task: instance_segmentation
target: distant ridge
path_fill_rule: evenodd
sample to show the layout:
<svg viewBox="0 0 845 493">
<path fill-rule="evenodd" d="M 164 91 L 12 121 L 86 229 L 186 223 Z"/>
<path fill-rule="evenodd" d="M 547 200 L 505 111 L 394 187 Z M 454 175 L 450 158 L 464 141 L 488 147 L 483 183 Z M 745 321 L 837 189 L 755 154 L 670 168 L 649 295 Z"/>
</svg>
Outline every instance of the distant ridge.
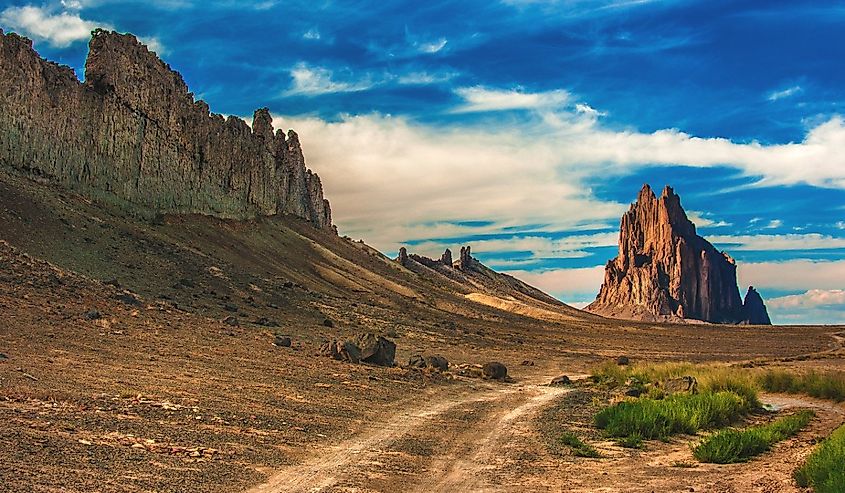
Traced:
<svg viewBox="0 0 845 493">
<path fill-rule="evenodd" d="M 99 30 L 93 32 L 85 69 L 85 82 L 79 82 L 72 69 L 42 59 L 33 49 L 31 40 L 0 31 L 0 78 L 10 90 L 0 91 L 0 167 L 11 168 L 29 177 L 55 181 L 97 199 L 164 213 L 197 213 L 235 219 L 284 214 L 300 217 L 320 228 L 332 229 L 330 205 L 324 197 L 319 177 L 307 169 L 297 134 L 273 130 L 271 116 L 266 108 L 255 111 L 252 128 L 239 118 L 212 114 L 204 101 L 195 101 L 181 76 L 131 35 Z"/>
<path fill-rule="evenodd" d="M 644 185 L 635 202 L 621 220 L 618 256 L 606 265 L 604 282 L 595 302 L 586 307 L 587 311 L 610 317 L 654 321 L 676 321 L 695 320 L 716 323 L 732 323 L 771 324 L 763 300 L 754 288 L 750 286 L 744 302 L 740 299 L 736 275 L 736 262 L 726 253 L 720 252 L 710 243 L 696 233 L 695 225 L 688 219 L 681 205 L 679 196 L 667 185 L 658 199 L 648 185 Z"/>
</svg>

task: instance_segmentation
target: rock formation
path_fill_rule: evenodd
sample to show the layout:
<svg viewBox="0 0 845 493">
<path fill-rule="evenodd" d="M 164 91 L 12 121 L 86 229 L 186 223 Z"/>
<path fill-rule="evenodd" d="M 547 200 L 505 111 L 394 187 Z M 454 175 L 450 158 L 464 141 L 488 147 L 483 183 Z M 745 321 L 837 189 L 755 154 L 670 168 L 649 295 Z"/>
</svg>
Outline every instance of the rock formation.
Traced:
<svg viewBox="0 0 845 493">
<path fill-rule="evenodd" d="M 459 262 L 459 268 L 462 270 L 469 270 L 473 266 L 475 261 L 471 254 L 471 249 L 470 245 L 465 247 L 461 247 L 460 251 Z"/>
<path fill-rule="evenodd" d="M 743 307 L 743 322 L 754 325 L 770 325 L 771 323 L 767 310 L 762 298 L 753 286 L 749 286 L 748 290 L 745 297 Z"/>
<path fill-rule="evenodd" d="M 716 323 L 746 323 L 746 313 L 753 310 L 755 323 L 763 323 L 765 310 L 761 300 L 757 302 L 754 296 L 749 297 L 750 306 L 746 308 L 740 298 L 736 277 L 736 263 L 727 253 L 717 251 L 714 246 L 697 234 L 694 224 L 688 219 L 680 203 L 680 199 L 668 185 L 658 199 L 647 184 L 621 220 L 618 256 L 606 265 L 604 282 L 595 302 L 588 306 L 586 310 L 605 316 L 645 320 L 674 321 L 692 319 Z"/>
<path fill-rule="evenodd" d="M 451 250 L 447 248 L 441 257 L 440 261 L 444 266 L 451 267 L 453 266 L 453 261 L 452 254 Z"/>
<path fill-rule="evenodd" d="M 274 131 L 268 109 L 255 111 L 252 129 L 242 119 L 210 113 L 207 103 L 193 98 L 181 76 L 132 36 L 97 30 L 90 41 L 84 83 L 79 81 L 71 68 L 43 60 L 32 48 L 32 42 L 15 34 L 0 34 L 0 152 L 0 166 L 12 168 L 25 175 L 58 182 L 93 198 L 126 206 L 130 209 L 170 213 L 198 213 L 238 219 L 287 213 L 302 218 L 321 228 L 331 228 L 330 204 L 323 197 L 320 179 L 307 169 L 297 134 Z"/>
</svg>

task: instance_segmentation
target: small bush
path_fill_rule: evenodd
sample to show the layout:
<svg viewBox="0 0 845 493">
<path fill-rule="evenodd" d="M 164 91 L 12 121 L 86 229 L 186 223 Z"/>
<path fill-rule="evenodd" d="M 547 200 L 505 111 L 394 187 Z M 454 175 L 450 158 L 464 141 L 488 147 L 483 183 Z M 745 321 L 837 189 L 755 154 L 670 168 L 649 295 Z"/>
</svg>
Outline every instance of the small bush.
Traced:
<svg viewBox="0 0 845 493">
<path fill-rule="evenodd" d="M 620 438 L 618 441 L 619 445 L 625 448 L 639 449 L 643 447 L 643 441 L 642 436 L 637 433 L 635 433 L 628 436 Z"/>
<path fill-rule="evenodd" d="M 812 487 L 816 493 L 842 493 L 845 489 L 845 426 L 842 426 L 818 446 L 813 453 L 809 456 L 804 465 L 795 472 L 796 480 L 801 487 Z"/>
<path fill-rule="evenodd" d="M 758 377 L 759 385 L 768 392 L 804 393 L 813 397 L 841 402 L 845 400 L 845 372 L 829 372 L 825 373 L 813 372 L 798 374 L 782 370 L 769 370 Z"/>
<path fill-rule="evenodd" d="M 693 454 L 698 460 L 703 462 L 723 464 L 743 462 L 770 449 L 772 445 L 793 435 L 805 426 L 813 416 L 812 411 L 802 411 L 795 414 L 781 418 L 769 424 L 750 427 L 744 430 L 730 429 L 722 430 L 709 436 L 693 449 Z"/>
<path fill-rule="evenodd" d="M 700 430 L 723 426 L 733 422 L 750 411 L 750 405 L 744 398 L 734 393 L 733 392 L 705 392 L 698 394 L 676 394 L 661 400 L 643 398 L 632 401 L 624 401 L 604 409 L 594 417 L 594 422 L 597 427 L 605 430 L 608 436 L 620 438 L 638 436 L 644 439 L 664 439 L 677 434 L 693 434 Z"/>
<path fill-rule="evenodd" d="M 558 436 L 558 441 L 562 444 L 568 446 L 573 451 L 574 455 L 581 457 L 594 458 L 600 458 L 602 457 L 599 451 L 592 446 L 584 442 L 573 433 L 568 432 Z"/>
</svg>

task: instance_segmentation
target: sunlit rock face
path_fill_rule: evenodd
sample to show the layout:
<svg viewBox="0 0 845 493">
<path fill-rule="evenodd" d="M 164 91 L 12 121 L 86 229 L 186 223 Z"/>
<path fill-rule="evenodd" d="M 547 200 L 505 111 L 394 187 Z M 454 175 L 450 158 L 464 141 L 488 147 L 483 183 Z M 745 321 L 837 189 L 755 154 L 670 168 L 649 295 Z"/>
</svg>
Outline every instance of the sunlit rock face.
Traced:
<svg viewBox="0 0 845 493">
<path fill-rule="evenodd" d="M 673 321 L 696 320 L 717 323 L 770 323 L 763 301 L 756 292 L 747 300 L 750 304 L 748 308 L 743 305 L 737 285 L 735 261 L 696 233 L 695 225 L 688 219 L 677 195 L 668 185 L 658 198 L 646 184 L 620 223 L 619 255 L 606 265 L 604 282 L 595 302 L 587 307 L 587 311 L 611 317 L 653 321 Z"/>
<path fill-rule="evenodd" d="M 307 169 L 298 137 L 292 132 L 274 131 L 268 109 L 256 110 L 252 129 L 244 120 L 210 113 L 207 103 L 193 98 L 181 76 L 132 36 L 99 30 L 93 33 L 85 69 L 85 81 L 80 83 L 72 69 L 43 60 L 33 49 L 31 41 L 15 34 L 0 34 L 0 165 L 32 177 L 55 181 L 97 199 L 112 201 L 128 207 L 170 213 L 198 213 L 230 218 L 244 219 L 263 215 L 288 214 L 300 217 L 321 228 L 331 228 L 331 212 L 318 176 Z"/>
</svg>

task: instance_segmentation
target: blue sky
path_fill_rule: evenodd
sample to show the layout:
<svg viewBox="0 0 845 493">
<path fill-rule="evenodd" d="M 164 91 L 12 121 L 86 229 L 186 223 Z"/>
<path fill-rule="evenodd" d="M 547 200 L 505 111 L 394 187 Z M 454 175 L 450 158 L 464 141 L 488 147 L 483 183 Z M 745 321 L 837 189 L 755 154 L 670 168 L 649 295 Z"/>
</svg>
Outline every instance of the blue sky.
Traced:
<svg viewBox="0 0 845 493">
<path fill-rule="evenodd" d="M 183 74 L 194 93 L 219 113 L 249 116 L 256 107 L 269 106 L 278 125 L 299 131 L 310 166 L 321 175 L 341 233 L 363 239 L 391 255 L 401 244 L 428 255 L 469 242 L 479 258 L 498 269 L 509 271 L 579 307 L 595 297 L 605 262 L 614 256 L 618 220 L 644 182 L 658 189 L 671 183 L 703 235 L 738 259 L 741 291 L 753 283 L 768 301 L 773 320 L 780 323 L 845 323 L 845 67 L 845 5 L 841 2 L 795 2 L 523 0 L 442 2 L 212 1 L 25 0 L 0 2 L 0 26 L 32 37 L 40 54 L 83 71 L 88 32 L 98 26 L 134 33 Z"/>
</svg>

